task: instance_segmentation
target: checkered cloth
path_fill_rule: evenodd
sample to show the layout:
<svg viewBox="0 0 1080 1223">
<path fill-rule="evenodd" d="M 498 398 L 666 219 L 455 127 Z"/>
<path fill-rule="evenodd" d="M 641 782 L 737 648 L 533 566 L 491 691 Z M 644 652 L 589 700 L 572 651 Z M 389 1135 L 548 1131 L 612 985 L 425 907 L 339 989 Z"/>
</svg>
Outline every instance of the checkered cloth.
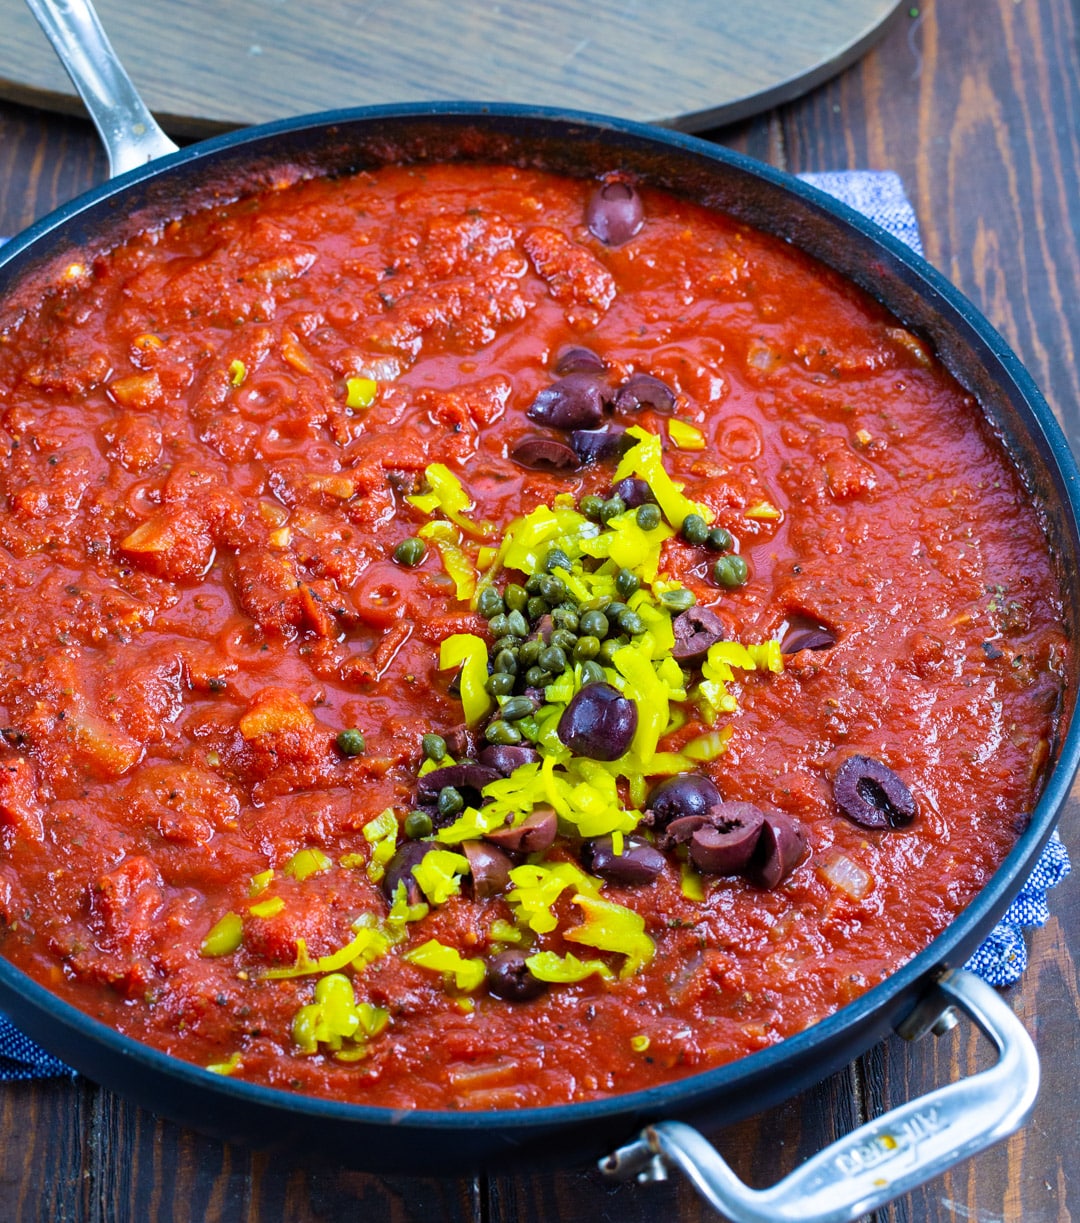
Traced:
<svg viewBox="0 0 1080 1223">
<path fill-rule="evenodd" d="M 1055 832 L 1022 890 L 993 932 L 965 966 L 994 986 L 1014 984 L 1026 967 L 1027 956 L 1022 929 L 1044 925 L 1049 916 L 1045 894 L 1071 871 L 1067 851 Z M 906 197 L 900 177 L 892 172 L 853 171 L 802 175 L 803 180 L 837 198 L 869 217 L 921 255 L 922 249 L 914 211 Z M 0 1014 L 0 1082 L 73 1074 L 68 1067 L 41 1049 Z"/>
</svg>

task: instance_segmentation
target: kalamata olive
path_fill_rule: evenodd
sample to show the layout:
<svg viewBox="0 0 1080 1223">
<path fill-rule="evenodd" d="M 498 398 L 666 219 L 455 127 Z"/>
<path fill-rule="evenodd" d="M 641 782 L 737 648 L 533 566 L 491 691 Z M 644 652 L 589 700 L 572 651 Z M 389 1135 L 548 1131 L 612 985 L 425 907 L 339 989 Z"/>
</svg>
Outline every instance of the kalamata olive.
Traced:
<svg viewBox="0 0 1080 1223">
<path fill-rule="evenodd" d="M 688 852 L 691 859 L 701 872 L 726 875 L 739 874 L 747 868 L 758 846 L 766 818 L 765 814 L 753 804 L 742 802 L 723 802 L 714 807 L 704 816 L 702 824 L 690 836 Z"/>
<path fill-rule="evenodd" d="M 575 754 L 597 760 L 608 761 L 617 759 L 628 750 L 637 728 L 638 712 L 635 704 L 608 683 L 593 683 L 579 690 L 561 716 L 557 728 L 558 738 Z"/>
<path fill-rule="evenodd" d="M 694 606 L 688 609 L 677 616 L 672 624 L 675 639 L 671 655 L 679 662 L 697 663 L 703 659 L 712 645 L 724 640 L 726 636 L 724 625 L 716 615 L 707 609 Z"/>
<path fill-rule="evenodd" d="M 655 504 L 655 498 L 651 488 L 645 480 L 635 477 L 627 477 L 613 485 L 611 495 L 621 497 L 628 509 L 634 509 L 646 504 Z"/>
<path fill-rule="evenodd" d="M 634 443 L 634 439 L 629 435 L 624 427 L 611 424 L 601 430 L 574 430 L 570 435 L 570 444 L 581 461 L 585 465 L 621 457 Z"/>
<path fill-rule="evenodd" d="M 481 766 L 494 770 L 502 777 L 508 777 L 519 767 L 539 760 L 539 753 L 534 749 L 524 745 L 489 745 L 479 753 L 478 762 Z"/>
<path fill-rule="evenodd" d="M 472 756 L 475 751 L 474 735 L 464 723 L 441 733 L 448 751 L 453 758 L 457 760 Z"/>
<path fill-rule="evenodd" d="M 582 461 L 574 449 L 562 442 L 538 435 L 530 435 L 516 441 L 510 451 L 510 456 L 520 465 L 533 470 L 575 470 L 582 465 Z"/>
<path fill-rule="evenodd" d="M 576 373 L 561 378 L 539 392 L 526 413 L 529 418 L 539 424 L 563 430 L 593 429 L 600 425 L 606 405 L 610 402 L 611 393 L 606 384 L 592 374 Z"/>
<path fill-rule="evenodd" d="M 676 406 L 677 398 L 673 390 L 657 377 L 643 373 L 635 373 L 619 387 L 614 396 L 614 407 L 620 411 L 636 411 L 642 408 L 651 408 L 660 413 L 671 413 Z"/>
<path fill-rule="evenodd" d="M 807 847 L 806 834 L 800 824 L 781 812 L 766 812 L 755 852 L 745 871 L 746 877 L 758 886 L 767 889 L 775 888 L 795 869 L 805 856 Z"/>
<path fill-rule="evenodd" d="M 552 807 L 545 804 L 539 806 L 518 826 L 497 829 L 487 834 L 486 839 L 505 850 L 516 853 L 537 853 L 547 849 L 554 843 L 557 834 L 558 824 L 557 815 Z"/>
<path fill-rule="evenodd" d="M 407 841 L 398 849 L 388 863 L 381 883 L 382 889 L 388 901 L 392 903 L 399 883 L 404 881 L 408 903 L 416 904 L 423 900 L 422 892 L 412 873 L 412 868 L 420 862 L 430 851 L 442 848 L 437 842 L 419 841 Z"/>
<path fill-rule="evenodd" d="M 781 653 L 790 654 L 806 649 L 819 650 L 831 648 L 836 642 L 835 634 L 827 627 L 801 617 L 797 618 L 792 617 L 781 641 Z"/>
<path fill-rule="evenodd" d="M 713 782 L 704 775 L 696 773 L 684 773 L 666 779 L 654 787 L 648 798 L 642 824 L 660 829 L 664 828 L 675 819 L 693 815 L 705 815 L 709 810 L 722 802 L 721 794 Z"/>
<path fill-rule="evenodd" d="M 622 179 L 609 179 L 595 190 L 586 207 L 585 220 L 589 231 L 605 245 L 618 246 L 626 242 L 642 229 L 644 217 L 642 202 L 639 194 L 632 184 Z"/>
<path fill-rule="evenodd" d="M 537 996 L 547 989 L 546 983 L 533 976 L 525 961 L 526 957 L 521 951 L 509 950 L 494 957 L 488 964 L 487 983 L 490 993 L 504 1000 L 514 1002 L 526 1001 Z"/>
<path fill-rule="evenodd" d="M 477 899 L 486 899 L 500 894 L 505 891 L 509 882 L 509 874 L 513 864 L 504 852 L 499 848 L 482 841 L 470 840 L 462 843 L 462 849 L 470 867 L 473 896 Z"/>
<path fill-rule="evenodd" d="M 602 359 L 590 349 L 578 346 L 565 349 L 560 353 L 554 366 L 554 371 L 557 376 L 564 376 L 573 373 L 588 373 L 599 374 L 604 372 L 605 364 Z"/>
<path fill-rule="evenodd" d="M 677 846 L 688 844 L 693 834 L 702 827 L 709 826 L 709 818 L 703 814 L 697 814 L 674 819 L 659 832 L 657 839 L 657 846 L 665 853 L 673 851 Z"/>
<path fill-rule="evenodd" d="M 666 861 L 663 854 L 653 846 L 640 838 L 628 837 L 624 839 L 622 854 L 615 853 L 612 837 L 609 836 L 585 842 L 581 852 L 581 860 L 586 869 L 610 883 L 618 885 L 634 886 L 652 883 L 662 871 Z"/>
<path fill-rule="evenodd" d="M 833 777 L 834 797 L 843 814 L 856 825 L 870 829 L 886 829 L 910 824 L 917 813 L 915 800 L 905 783 L 885 764 L 868 756 L 855 755 L 844 761 Z"/>
</svg>

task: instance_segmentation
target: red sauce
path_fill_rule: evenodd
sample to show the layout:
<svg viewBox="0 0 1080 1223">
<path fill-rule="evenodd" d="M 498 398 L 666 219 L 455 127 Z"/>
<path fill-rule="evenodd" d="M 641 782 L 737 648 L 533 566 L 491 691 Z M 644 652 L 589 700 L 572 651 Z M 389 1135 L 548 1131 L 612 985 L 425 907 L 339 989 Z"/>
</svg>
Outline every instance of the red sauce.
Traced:
<svg viewBox="0 0 1080 1223">
<path fill-rule="evenodd" d="M 690 204 L 644 189 L 645 226 L 624 246 L 604 247 L 582 225 L 591 185 L 511 168 L 390 168 L 338 182 L 307 181 L 158 228 L 64 276 L 0 336 L 3 462 L 0 466 L 0 692 L 5 744 L 0 781 L 0 897 L 4 956 L 64 998 L 129 1035 L 201 1065 L 231 1062 L 234 1077 L 348 1100 L 399 1107 L 515 1107 L 593 1098 L 684 1076 L 778 1042 L 853 999 L 920 950 L 973 898 L 1009 850 L 1038 789 L 1064 670 L 1061 595 L 1031 501 L 976 406 L 917 339 L 849 284 L 785 245 Z M 514 920 L 505 896 L 475 902 L 465 889 L 407 928 L 408 941 L 350 976 L 356 997 L 390 1016 L 356 1061 L 299 1049 L 291 1034 L 295 1014 L 312 1000 L 317 974 L 273 980 L 265 970 L 346 946 L 362 913 L 384 919 L 388 904 L 368 873 L 364 825 L 389 806 L 401 821 L 414 804 L 421 736 L 462 722 L 437 652 L 450 633 L 488 631 L 454 589 L 433 546 L 415 569 L 394 562 L 393 549 L 429 519 L 406 502 L 432 463 L 446 464 L 497 529 L 563 492 L 608 494 L 611 461 L 568 473 L 527 472 L 507 456 L 560 351 L 577 343 L 602 356 L 613 386 L 644 370 L 677 391 L 676 413 L 705 436 L 701 451 L 669 444 L 669 419 L 649 409 L 620 418 L 662 435 L 666 469 L 736 537 L 750 577 L 733 591 L 710 580 L 711 554 L 674 539 L 664 549 L 664 568 L 719 614 L 734 640 L 762 643 L 802 616 L 833 630 L 835 646 L 788 656 L 783 672 L 742 675 L 726 753 L 704 767 L 726 797 L 789 814 L 806 832 L 809 854 L 774 891 L 735 877 L 708 877 L 704 902 L 685 898 L 673 863 L 651 884 L 600 893 L 642 914 L 656 956 L 633 976 L 561 985 L 518 1005 L 454 987 L 401 954 L 433 937 L 473 958 L 491 954 L 491 922 Z M 908 827 L 867 832 L 838 812 L 831 777 L 856 752 L 885 761 L 913 791 L 919 814 Z M 206 934 L 229 911 L 242 918 L 242 943 L 227 955 L 202 954 Z M 300 880 L 282 872 L 298 850 L 322 850 L 329 866 Z M 346 379 L 366 375 L 379 384 L 371 407 L 346 407 Z M 555 905 L 562 925 L 533 946 L 592 954 L 563 938 L 570 894 Z M 335 736 L 354 726 L 366 736 L 363 754 L 343 757 Z M 281 911 L 256 917 L 251 908 L 277 896 Z M 251 878 L 272 868 L 273 880 L 255 895 Z M 746 516 L 765 502 L 781 517 Z M 677 749 L 700 724 L 669 737 Z M 617 973 L 623 957 L 596 952 Z"/>
</svg>

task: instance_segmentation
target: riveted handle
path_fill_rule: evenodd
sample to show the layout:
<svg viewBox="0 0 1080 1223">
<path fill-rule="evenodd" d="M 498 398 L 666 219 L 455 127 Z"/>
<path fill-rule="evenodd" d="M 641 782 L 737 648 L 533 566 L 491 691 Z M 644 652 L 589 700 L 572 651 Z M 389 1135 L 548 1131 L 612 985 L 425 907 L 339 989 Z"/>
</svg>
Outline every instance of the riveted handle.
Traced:
<svg viewBox="0 0 1080 1223">
<path fill-rule="evenodd" d="M 681 1122 L 667 1121 L 645 1128 L 638 1139 L 600 1162 L 602 1172 L 617 1179 L 659 1180 L 668 1166 L 681 1168 L 707 1202 L 733 1223 L 848 1223 L 896 1198 L 1014 1132 L 1026 1120 L 1034 1104 L 1039 1084 L 1039 1063 L 1033 1043 L 1018 1019 L 993 989 L 971 973 L 959 969 L 946 974 L 917 1008 L 924 1017 L 932 1010 L 939 1016 L 952 1006 L 967 1015 L 994 1044 L 999 1055 L 994 1067 L 913 1100 L 866 1124 L 818 1153 L 781 1181 L 765 1190 L 750 1190 L 699 1132 Z"/>
<path fill-rule="evenodd" d="M 105 147 L 113 177 L 177 150 L 177 145 L 170 140 L 152 117 L 118 58 L 101 24 L 90 0 L 27 0 L 27 4 L 51 43 L 86 106 Z"/>
</svg>

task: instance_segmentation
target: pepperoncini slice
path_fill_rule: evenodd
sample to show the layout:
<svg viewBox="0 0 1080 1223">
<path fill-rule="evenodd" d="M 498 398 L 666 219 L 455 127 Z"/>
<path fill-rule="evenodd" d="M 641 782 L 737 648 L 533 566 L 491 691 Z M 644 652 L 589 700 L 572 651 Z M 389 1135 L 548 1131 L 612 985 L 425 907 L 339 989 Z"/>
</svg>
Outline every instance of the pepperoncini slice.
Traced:
<svg viewBox="0 0 1080 1223">
<path fill-rule="evenodd" d="M 239 948 L 242 942 L 243 932 L 243 922 L 239 914 L 229 911 L 210 930 L 200 946 L 200 954 L 207 957 L 217 957 L 230 954 Z"/>
<path fill-rule="evenodd" d="M 486 977 L 486 965 L 481 958 L 465 958 L 455 949 L 432 939 L 404 955 L 404 959 L 420 967 L 441 972 L 448 977 L 452 977 L 457 989 L 467 992 L 477 989 Z"/>
</svg>

